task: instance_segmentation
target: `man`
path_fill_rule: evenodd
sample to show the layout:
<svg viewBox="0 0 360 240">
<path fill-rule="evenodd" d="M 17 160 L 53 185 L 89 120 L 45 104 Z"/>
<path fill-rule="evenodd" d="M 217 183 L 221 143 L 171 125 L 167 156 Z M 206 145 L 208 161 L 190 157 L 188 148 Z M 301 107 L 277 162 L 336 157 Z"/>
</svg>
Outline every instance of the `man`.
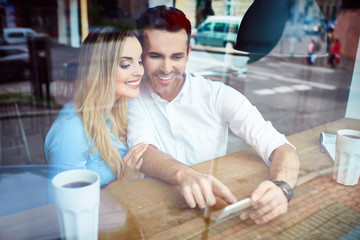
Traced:
<svg viewBox="0 0 360 240">
<path fill-rule="evenodd" d="M 255 149 L 270 167 L 271 180 L 281 182 L 263 181 L 254 191 L 251 196 L 254 209 L 244 212 L 240 215 L 241 219 L 251 218 L 258 224 L 264 223 L 287 211 L 288 201 L 292 196 L 287 191 L 296 184 L 299 165 L 297 156 L 294 149 L 282 134 L 278 133 L 269 122 L 264 121 L 257 109 L 240 93 L 220 82 L 214 82 L 201 77 L 193 77 L 185 72 L 186 65 L 191 51 L 190 40 L 191 25 L 184 13 L 177 9 L 163 6 L 149 9 L 139 17 L 138 21 L 139 28 L 143 30 L 140 35 L 143 48 L 143 60 L 146 73 L 146 78 L 141 86 L 141 96 L 137 99 L 129 100 L 129 109 L 128 142 L 130 147 L 139 142 L 151 144 L 143 155 L 144 160 L 141 169 L 145 175 L 155 177 L 172 184 L 180 185 L 181 193 L 191 208 L 198 207 L 202 208 L 215 205 L 217 196 L 230 203 L 238 201 L 227 187 L 211 175 L 201 174 L 187 166 L 215 158 L 226 154 L 229 127 L 234 133 L 243 138 Z"/>
</svg>

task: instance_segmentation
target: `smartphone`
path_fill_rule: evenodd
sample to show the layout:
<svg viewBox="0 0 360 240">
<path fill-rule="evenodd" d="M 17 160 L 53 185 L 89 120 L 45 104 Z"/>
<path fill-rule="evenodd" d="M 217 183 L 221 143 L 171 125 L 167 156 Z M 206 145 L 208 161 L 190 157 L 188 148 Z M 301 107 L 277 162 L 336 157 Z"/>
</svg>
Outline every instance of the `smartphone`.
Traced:
<svg viewBox="0 0 360 240">
<path fill-rule="evenodd" d="M 217 218 L 215 222 L 217 224 L 222 222 L 239 215 L 240 213 L 246 209 L 250 208 L 252 206 L 252 202 L 250 198 L 246 198 L 233 204 L 229 205 L 223 209 Z"/>
</svg>

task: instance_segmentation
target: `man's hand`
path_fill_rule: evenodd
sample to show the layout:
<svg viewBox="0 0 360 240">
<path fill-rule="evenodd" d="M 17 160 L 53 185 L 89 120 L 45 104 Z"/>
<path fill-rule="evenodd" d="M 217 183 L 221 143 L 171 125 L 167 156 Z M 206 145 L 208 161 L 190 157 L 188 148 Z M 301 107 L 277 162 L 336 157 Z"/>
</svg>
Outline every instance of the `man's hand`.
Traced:
<svg viewBox="0 0 360 240">
<path fill-rule="evenodd" d="M 155 146 L 150 145 L 143 155 L 144 160 L 141 169 L 145 175 L 157 178 L 170 184 L 179 185 L 181 189 L 181 193 L 189 207 L 193 208 L 197 206 L 204 209 L 207 206 L 213 206 L 216 202 L 216 196 L 231 204 L 237 202 L 236 198 L 225 185 L 211 175 L 202 174 L 187 166 L 177 161 L 171 156 L 158 150 Z"/>
<path fill-rule="evenodd" d="M 216 204 L 216 196 L 231 204 L 237 201 L 236 197 L 232 194 L 228 188 L 217 179 L 213 176 L 199 173 L 189 168 L 186 172 L 177 176 L 178 182 L 181 188 L 181 193 L 190 208 L 194 208 L 197 206 L 202 209 L 208 206 L 212 206 Z"/>
<path fill-rule="evenodd" d="M 240 214 L 240 219 L 245 220 L 250 217 L 253 220 L 258 224 L 263 224 L 287 212 L 288 206 L 288 202 L 286 197 L 280 188 L 270 181 L 265 181 L 261 183 L 254 191 L 251 196 L 252 203 L 253 205 L 253 209 L 244 212 Z"/>
<path fill-rule="evenodd" d="M 254 208 L 240 214 L 240 219 L 244 220 L 250 217 L 252 219 L 258 224 L 263 224 L 287 212 L 288 206 L 287 198 L 280 188 L 270 181 L 264 181 L 254 190 L 251 196 L 253 207 Z M 291 187 L 295 187 L 299 171 L 299 160 L 294 148 L 287 144 L 284 144 L 273 151 L 270 158 L 271 162 L 270 171 L 270 179 L 277 181 L 286 181 Z"/>
</svg>

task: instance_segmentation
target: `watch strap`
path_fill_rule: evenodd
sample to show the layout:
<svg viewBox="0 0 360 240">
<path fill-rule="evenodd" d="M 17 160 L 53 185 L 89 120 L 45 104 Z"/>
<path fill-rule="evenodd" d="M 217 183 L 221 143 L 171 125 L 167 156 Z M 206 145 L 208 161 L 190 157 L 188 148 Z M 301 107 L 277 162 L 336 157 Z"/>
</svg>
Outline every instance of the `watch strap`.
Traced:
<svg viewBox="0 0 360 240">
<path fill-rule="evenodd" d="M 289 202 L 293 196 L 293 190 L 289 184 L 284 181 L 273 181 L 274 184 L 280 188 L 286 197 L 288 201 Z"/>
</svg>

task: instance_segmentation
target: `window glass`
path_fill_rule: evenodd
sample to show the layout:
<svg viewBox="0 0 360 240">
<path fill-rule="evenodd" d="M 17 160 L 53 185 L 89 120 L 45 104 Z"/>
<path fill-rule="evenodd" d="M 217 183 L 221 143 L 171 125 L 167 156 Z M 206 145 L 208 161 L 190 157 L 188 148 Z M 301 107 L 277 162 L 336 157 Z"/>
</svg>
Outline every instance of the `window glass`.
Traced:
<svg viewBox="0 0 360 240">
<path fill-rule="evenodd" d="M 225 32 L 226 28 L 228 28 L 228 24 L 222 23 L 215 23 L 214 27 L 214 31 L 217 32 Z"/>
<path fill-rule="evenodd" d="M 190 42 L 192 47 L 185 71 L 192 76 L 203 77 L 214 82 L 220 82 L 231 87 L 245 96 L 276 129 L 287 137 L 300 132 L 309 130 L 350 116 L 356 118 L 348 112 L 358 113 L 358 106 L 353 101 L 360 98 L 358 89 L 359 71 L 354 70 L 359 63 L 356 53 L 360 51 L 358 46 L 359 36 L 359 8 L 349 9 L 342 5 L 349 1 L 305 1 L 299 0 L 285 1 L 290 5 L 284 14 L 284 23 L 279 31 L 274 26 L 271 18 L 266 21 L 262 21 L 266 14 L 257 14 L 252 23 L 264 23 L 264 28 L 255 28 L 244 18 L 248 10 L 253 4 L 266 1 L 243 0 L 211 1 L 200 0 L 198 1 L 164 1 L 184 11 L 192 25 Z M 163 1 L 132 0 L 126 1 L 100 1 L 96 0 L 78 1 L 39 1 L 9 0 L 0 2 L 0 16 L 2 29 L 19 29 L 0 37 L 0 200 L 5 199 L 6 204 L 0 203 L 0 217 L 48 204 L 47 188 L 48 166 L 45 156 L 44 142 L 48 132 L 63 107 L 73 99 L 75 90 L 75 81 L 78 71 L 79 48 L 87 33 L 96 34 L 97 29 L 106 26 L 115 28 L 122 22 L 127 23 L 138 16 L 147 8 Z M 242 151 L 251 147 L 229 128 L 226 154 Z M 240 48 L 238 32 L 245 28 L 250 36 L 244 39 Z M 173 56 L 171 60 L 182 61 L 183 56 Z M 88 2 L 88 9 L 83 9 L 83 2 Z M 279 33 L 277 37 L 271 38 L 275 32 Z M 160 61 L 158 56 L 151 61 Z M 325 127 L 323 131 L 334 131 Z M 19 190 L 12 186 L 23 186 Z M 29 202 L 24 206 L 23 199 Z M 24 36 L 24 28 L 28 39 Z M 270 11 L 271 7 L 263 9 Z M 352 110 L 347 109 L 352 104 Z"/>
<path fill-rule="evenodd" d="M 12 33 L 9 33 L 8 36 L 12 38 L 23 38 L 24 37 L 24 33 L 22 32 L 16 32 Z"/>
<path fill-rule="evenodd" d="M 211 25 L 213 24 L 209 23 L 207 24 L 205 24 L 201 29 L 200 27 L 199 31 L 210 31 L 211 29 Z"/>
</svg>

